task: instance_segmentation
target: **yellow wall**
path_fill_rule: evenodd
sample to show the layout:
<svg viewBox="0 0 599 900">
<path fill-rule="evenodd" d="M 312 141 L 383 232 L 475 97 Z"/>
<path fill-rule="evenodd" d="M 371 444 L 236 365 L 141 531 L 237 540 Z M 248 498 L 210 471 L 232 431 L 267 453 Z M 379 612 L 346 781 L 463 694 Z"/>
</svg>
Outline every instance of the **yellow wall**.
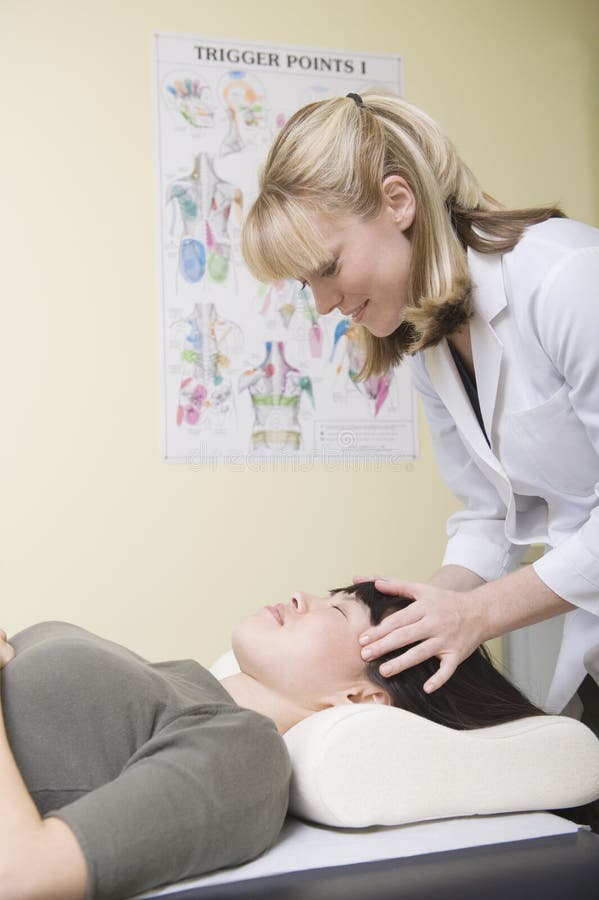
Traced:
<svg viewBox="0 0 599 900">
<path fill-rule="evenodd" d="M 420 457 L 413 465 L 279 469 L 261 472 L 165 465 L 160 460 L 150 44 L 153 30 L 403 54 L 407 96 L 442 121 L 488 190 L 510 206 L 560 201 L 571 215 L 597 224 L 599 216 L 597 90 L 599 14 L 595 0 L 328 0 L 208 3 L 197 0 L 5 1 L 0 5 L 1 178 L 0 355 L 1 414 L 0 517 L 1 526 L 0 623 L 11 632 L 41 618 L 65 618 L 96 630 L 155 658 L 190 655 L 207 661 L 227 646 L 230 629 L 239 616 L 262 602 L 284 599 L 298 586 L 319 591 L 348 581 L 354 572 L 380 572 L 424 579 L 438 564 L 444 547 L 444 520 L 456 504 L 439 481 L 424 428 Z"/>
</svg>

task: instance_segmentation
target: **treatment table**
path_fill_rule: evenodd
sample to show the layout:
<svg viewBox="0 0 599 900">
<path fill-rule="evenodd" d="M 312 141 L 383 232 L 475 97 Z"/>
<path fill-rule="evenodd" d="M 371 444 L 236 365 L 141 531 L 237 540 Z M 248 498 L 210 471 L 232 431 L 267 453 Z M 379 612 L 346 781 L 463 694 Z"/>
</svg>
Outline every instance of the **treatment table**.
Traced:
<svg viewBox="0 0 599 900">
<path fill-rule="evenodd" d="M 307 823 L 289 816 L 274 847 L 252 862 L 148 893 L 138 899 L 166 897 L 170 900 L 483 900 L 599 900 L 599 835 L 549 813 L 535 812 L 438 820 L 393 827 L 358 829 L 338 829 Z"/>
</svg>

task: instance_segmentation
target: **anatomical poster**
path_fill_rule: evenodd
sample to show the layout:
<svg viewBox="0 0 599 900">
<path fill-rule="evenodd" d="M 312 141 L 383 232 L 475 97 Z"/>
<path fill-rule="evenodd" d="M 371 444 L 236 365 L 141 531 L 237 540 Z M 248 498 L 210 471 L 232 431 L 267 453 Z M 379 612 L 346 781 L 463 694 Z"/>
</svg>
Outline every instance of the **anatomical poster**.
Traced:
<svg viewBox="0 0 599 900">
<path fill-rule="evenodd" d="M 267 457 L 287 460 L 408 459 L 417 455 L 417 435 L 413 397 L 407 372 L 401 367 L 379 378 L 358 379 L 364 356 L 360 327 L 337 312 L 320 317 L 309 289 L 295 280 L 265 284 L 257 282 L 246 268 L 239 247 L 244 218 L 258 192 L 258 174 L 268 148 L 291 114 L 306 103 L 378 85 L 402 93 L 401 58 L 310 47 L 281 46 L 190 36 L 154 35 L 154 91 L 163 458 L 171 463 L 238 462 Z"/>
</svg>

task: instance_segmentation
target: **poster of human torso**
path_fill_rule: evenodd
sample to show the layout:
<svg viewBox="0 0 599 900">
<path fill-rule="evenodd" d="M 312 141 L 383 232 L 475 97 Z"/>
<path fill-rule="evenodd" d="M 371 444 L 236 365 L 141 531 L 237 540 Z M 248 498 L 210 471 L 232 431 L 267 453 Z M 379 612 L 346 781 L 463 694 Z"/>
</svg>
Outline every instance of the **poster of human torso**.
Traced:
<svg viewBox="0 0 599 900">
<path fill-rule="evenodd" d="M 359 327 L 337 312 L 320 318 L 309 289 L 292 280 L 262 285 L 250 275 L 240 253 L 240 238 L 244 217 L 258 192 L 258 172 L 275 135 L 294 111 L 309 102 L 377 85 L 402 93 L 401 59 L 360 53 L 159 34 L 154 36 L 154 71 L 161 360 L 163 457 L 173 463 L 263 457 L 326 460 L 341 457 L 388 459 L 412 458 L 418 451 L 413 397 L 407 372 L 401 367 L 383 376 L 360 380 L 358 376 L 364 359 Z"/>
</svg>

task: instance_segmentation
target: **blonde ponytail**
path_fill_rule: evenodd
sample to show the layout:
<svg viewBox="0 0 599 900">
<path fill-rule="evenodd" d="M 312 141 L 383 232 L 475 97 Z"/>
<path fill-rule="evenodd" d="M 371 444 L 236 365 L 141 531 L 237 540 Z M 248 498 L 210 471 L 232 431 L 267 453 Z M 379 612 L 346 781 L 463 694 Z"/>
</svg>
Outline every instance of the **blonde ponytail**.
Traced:
<svg viewBox="0 0 599 900">
<path fill-rule="evenodd" d="M 472 314 L 471 285 L 465 250 L 469 247 L 485 253 L 504 252 L 513 248 L 528 225 L 562 214 L 558 209 L 507 211 L 484 191 L 441 127 L 423 111 L 390 93 L 379 90 L 363 91 L 361 107 L 349 97 L 317 102 L 300 109 L 281 130 L 269 153 L 261 176 L 260 193 L 250 211 L 242 233 L 242 249 L 249 268 L 262 281 L 277 280 L 319 270 L 327 261 L 327 254 L 306 213 L 317 210 L 330 216 L 355 215 L 366 221 L 377 216 L 383 207 L 383 180 L 390 175 L 400 175 L 408 182 L 416 198 L 416 214 L 408 236 L 412 244 L 407 307 L 402 324 L 388 337 L 376 338 L 363 328 L 367 357 L 361 376 L 381 373 L 399 362 L 403 356 L 434 345 L 463 325 Z"/>
</svg>

